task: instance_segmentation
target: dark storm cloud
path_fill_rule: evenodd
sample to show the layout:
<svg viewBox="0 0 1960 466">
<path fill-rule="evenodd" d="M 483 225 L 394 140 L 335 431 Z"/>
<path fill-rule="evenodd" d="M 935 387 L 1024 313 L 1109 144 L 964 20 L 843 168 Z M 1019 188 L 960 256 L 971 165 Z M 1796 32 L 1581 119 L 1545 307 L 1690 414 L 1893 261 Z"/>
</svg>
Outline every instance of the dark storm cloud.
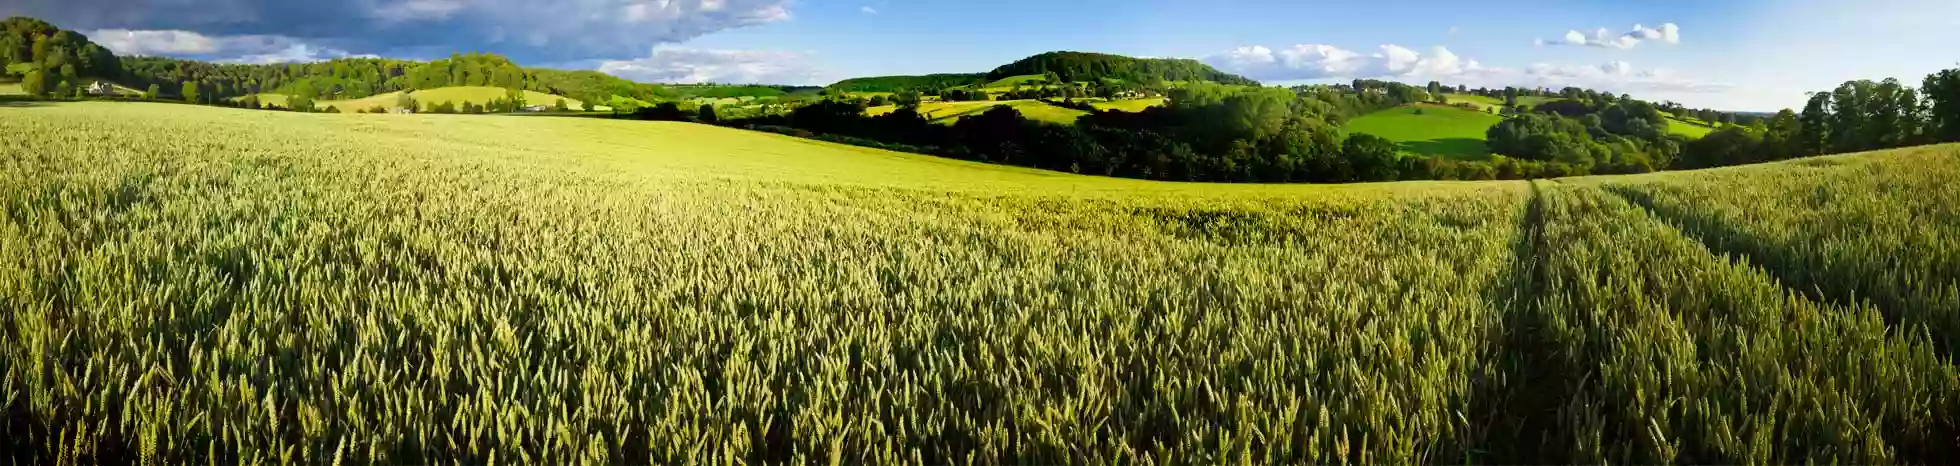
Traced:
<svg viewBox="0 0 1960 466">
<path fill-rule="evenodd" d="M 194 38 L 182 35 L 156 35 L 160 31 L 182 31 L 216 44 L 208 54 L 174 53 L 202 58 L 267 54 L 299 47 L 341 54 L 377 54 L 386 56 L 425 57 L 455 51 L 503 52 L 524 63 L 622 57 L 642 54 L 655 44 L 680 42 L 717 31 L 788 19 L 787 0 L 572 0 L 556 2 L 513 0 L 362 0 L 336 1 L 222 0 L 12 0 L 0 2 L 0 16 L 24 15 L 42 18 L 66 29 L 122 34 L 125 48 L 167 53 L 177 46 L 155 47 L 144 41 L 151 37 Z"/>
</svg>

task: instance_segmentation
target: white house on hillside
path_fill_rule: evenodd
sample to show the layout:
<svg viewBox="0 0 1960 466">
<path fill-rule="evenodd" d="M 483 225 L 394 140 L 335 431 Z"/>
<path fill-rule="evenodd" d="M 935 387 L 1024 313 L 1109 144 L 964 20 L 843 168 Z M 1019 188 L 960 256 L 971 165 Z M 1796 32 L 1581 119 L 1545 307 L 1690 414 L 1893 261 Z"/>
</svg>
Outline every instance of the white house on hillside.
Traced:
<svg viewBox="0 0 1960 466">
<path fill-rule="evenodd" d="M 117 94 L 116 89 L 114 85 L 105 81 L 96 81 L 86 87 L 86 92 L 93 95 L 104 96 L 112 96 Z"/>
</svg>

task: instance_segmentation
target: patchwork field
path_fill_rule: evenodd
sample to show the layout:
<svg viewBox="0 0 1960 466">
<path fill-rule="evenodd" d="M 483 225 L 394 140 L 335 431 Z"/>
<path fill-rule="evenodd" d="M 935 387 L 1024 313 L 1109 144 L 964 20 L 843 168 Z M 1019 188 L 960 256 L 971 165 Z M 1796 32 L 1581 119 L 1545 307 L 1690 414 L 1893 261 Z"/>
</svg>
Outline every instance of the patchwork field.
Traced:
<svg viewBox="0 0 1960 466">
<path fill-rule="evenodd" d="M 1459 102 L 1470 103 L 1477 106 L 1486 112 L 1493 108 L 1497 108 L 1501 109 L 1504 105 L 1504 101 L 1500 99 L 1472 94 L 1462 94 L 1446 93 L 1445 96 L 1448 101 L 1453 104 Z"/>
<path fill-rule="evenodd" d="M 1099 110 L 1116 110 L 1130 112 L 1141 112 L 1151 107 L 1168 105 L 1168 98 L 1157 97 L 1155 98 L 1149 98 L 1118 100 L 1092 103 L 1091 106 Z"/>
<path fill-rule="evenodd" d="M 1669 116 L 1668 119 L 1668 132 L 1696 139 L 1703 137 L 1713 131 L 1713 128 L 1694 120 L 1686 120 Z"/>
<path fill-rule="evenodd" d="M 382 118 L 85 101 L 0 108 L 0 243 L 0 400 L 9 414 L 0 441 L 20 463 L 522 463 L 545 464 L 808 463 L 1270 464 L 1581 463 L 1943 463 L 1960 456 L 1960 377 L 1950 356 L 1960 332 L 1960 146 L 1945 145 L 1694 172 L 1516 182 L 1438 182 L 1327 186 L 1170 183 L 1089 177 L 896 153 L 695 124 L 594 119 L 411 115 Z"/>
<path fill-rule="evenodd" d="M 1005 101 L 925 102 L 920 104 L 919 111 L 924 118 L 935 123 L 950 125 L 956 123 L 961 117 L 982 113 L 996 106 L 1008 106 L 1020 111 L 1025 118 L 1057 124 L 1073 124 L 1077 118 L 1088 113 L 1083 111 L 1051 105 L 1037 100 L 1013 100 Z M 898 110 L 896 105 L 868 107 L 865 114 L 873 116 L 882 115 Z"/>
<path fill-rule="evenodd" d="M 994 81 L 984 86 L 986 88 L 1002 88 L 1011 89 L 1017 86 L 1035 86 L 1048 84 L 1044 75 L 1022 75 L 1020 76 L 1013 76 Z"/>
<path fill-rule="evenodd" d="M 508 91 L 502 88 L 488 87 L 456 86 L 414 91 L 410 95 L 424 106 L 441 102 L 451 102 L 461 105 L 464 101 L 483 105 L 497 99 L 505 98 Z M 578 109 L 581 102 L 575 99 L 527 90 L 523 92 L 526 105 L 539 105 L 552 106 L 558 101 L 563 100 L 568 108 Z"/>
<path fill-rule="evenodd" d="M 1489 128 L 1502 121 L 1502 117 L 1494 114 L 1467 110 L 1450 106 L 1429 104 L 1415 104 L 1372 113 L 1353 120 L 1345 128 L 1351 133 L 1364 133 L 1382 137 L 1401 144 L 1410 153 L 1472 160 L 1488 158 L 1489 152 L 1484 142 Z"/>
</svg>

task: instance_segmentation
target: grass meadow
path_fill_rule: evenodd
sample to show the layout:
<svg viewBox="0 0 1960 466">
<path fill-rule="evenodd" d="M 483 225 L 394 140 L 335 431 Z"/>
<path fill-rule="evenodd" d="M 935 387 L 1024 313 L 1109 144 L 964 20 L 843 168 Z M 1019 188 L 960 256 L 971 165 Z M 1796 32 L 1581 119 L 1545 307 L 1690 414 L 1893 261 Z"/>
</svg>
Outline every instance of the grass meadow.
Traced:
<svg viewBox="0 0 1960 466">
<path fill-rule="evenodd" d="M 1715 129 L 1697 120 L 1687 120 L 1668 116 L 1668 132 L 1696 139 L 1706 136 Z"/>
<path fill-rule="evenodd" d="M 960 118 L 970 115 L 977 115 L 997 106 L 1007 106 L 1015 109 L 1028 119 L 1057 124 L 1072 125 L 1079 116 L 1088 115 L 1084 111 L 1055 106 L 1036 100 L 1010 100 L 1008 101 L 992 101 L 926 102 L 921 103 L 919 109 L 921 116 L 934 123 L 950 125 L 956 123 Z M 898 110 L 896 105 L 868 107 L 865 114 L 872 116 L 882 115 Z"/>
<path fill-rule="evenodd" d="M 1115 110 L 1136 113 L 1142 112 L 1148 108 L 1167 105 L 1169 99 L 1160 97 L 1153 98 L 1145 98 L 1095 102 L 1090 105 L 1099 110 Z"/>
<path fill-rule="evenodd" d="M 1413 104 L 1372 113 L 1355 119 L 1345 127 L 1351 133 L 1364 133 L 1382 137 L 1401 144 L 1404 149 L 1412 153 L 1468 160 L 1488 159 L 1489 149 L 1484 145 L 1489 128 L 1502 121 L 1502 116 L 1442 105 L 1426 104 Z"/>
<path fill-rule="evenodd" d="M 1445 97 L 1450 104 L 1461 103 L 1470 103 L 1477 106 L 1482 110 L 1488 113 L 1491 109 L 1496 108 L 1501 109 L 1504 105 L 1504 101 L 1501 99 L 1472 94 L 1464 94 L 1446 93 Z"/>
<path fill-rule="evenodd" d="M 85 101 L 0 107 L 0 239 L 0 404 L 9 413 L 0 440 L 15 461 L 29 464 L 516 463 L 566 464 L 1423 463 L 1941 463 L 1959 456 L 1960 381 L 1950 355 L 1956 336 L 1960 146 L 1934 146 L 1695 172 L 1511 182 L 1421 182 L 1330 186 L 1169 183 L 1088 177 L 927 157 L 686 123 L 448 115 L 327 115 Z"/>
<path fill-rule="evenodd" d="M 998 88 L 1011 89 L 1017 86 L 1042 86 L 1047 84 L 1045 75 L 1020 75 L 1018 76 L 1012 76 L 991 82 L 981 87 L 991 89 Z"/>
</svg>

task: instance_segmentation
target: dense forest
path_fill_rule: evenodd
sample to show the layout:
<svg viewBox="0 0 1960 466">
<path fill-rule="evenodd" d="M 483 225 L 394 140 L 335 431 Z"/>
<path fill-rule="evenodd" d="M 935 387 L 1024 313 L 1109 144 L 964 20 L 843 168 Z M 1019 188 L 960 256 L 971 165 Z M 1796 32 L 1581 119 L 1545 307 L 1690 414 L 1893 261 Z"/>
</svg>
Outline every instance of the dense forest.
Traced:
<svg viewBox="0 0 1960 466">
<path fill-rule="evenodd" d="M 23 90 L 36 95 L 70 96 L 95 79 L 107 79 L 145 92 L 146 96 L 213 103 L 258 93 L 286 94 L 302 101 L 362 98 L 390 92 L 456 86 L 484 86 L 558 94 L 589 102 L 608 102 L 618 96 L 647 102 L 702 97 L 774 97 L 792 94 L 814 94 L 818 88 L 791 86 L 660 85 L 634 82 L 595 71 L 572 71 L 522 67 L 499 55 L 483 53 L 456 54 L 430 61 L 371 58 L 348 58 L 310 63 L 247 65 L 147 56 L 119 57 L 76 32 L 63 30 L 38 19 L 16 17 L 0 22 L 0 62 L 7 74 L 20 78 Z"/>
<path fill-rule="evenodd" d="M 36 94 L 50 94 L 67 97 L 79 93 L 95 79 L 112 78 L 121 75 L 122 63 L 112 52 L 90 41 L 79 33 L 59 29 L 48 23 L 33 18 L 15 17 L 0 21 L 0 68 L 6 75 L 19 76 L 23 90 Z"/>
<path fill-rule="evenodd" d="M 721 124 L 974 160 L 1088 174 L 1162 180 L 1228 182 L 1342 182 L 1411 179 L 1478 179 L 1535 177 L 1568 174 L 1582 169 L 1549 162 L 1503 159 L 1489 163 L 1450 162 L 1432 158 L 1402 156 L 1398 145 L 1376 136 L 1343 134 L 1342 126 L 1352 117 L 1432 97 L 1422 88 L 1394 82 L 1360 81 L 1360 90 L 1350 86 L 1307 86 L 1289 89 L 1198 82 L 1169 89 L 1169 105 L 1139 112 L 1095 111 L 1066 126 L 1028 120 L 1012 107 L 1002 106 L 964 118 L 950 126 L 930 123 L 910 104 L 878 117 L 863 114 L 868 100 L 836 97 L 795 109 L 791 114 L 720 120 Z M 672 109 L 640 115 L 652 119 L 685 119 L 686 113 Z"/>
<path fill-rule="evenodd" d="M 32 96 L 76 97 L 93 79 L 110 79 L 145 91 L 146 97 L 213 103 L 258 93 L 288 94 L 296 108 L 309 108 L 312 99 L 353 99 L 396 91 L 459 86 L 501 87 L 512 91 L 510 102 L 520 102 L 522 89 L 605 103 L 619 97 L 666 104 L 624 111 L 645 119 L 693 120 L 978 160 L 1082 173 L 1162 180 L 1234 182 L 1338 182 L 1425 179 L 1497 179 L 1700 168 L 1960 140 L 1960 69 L 1927 75 L 1918 89 L 1894 79 L 1853 81 L 1811 95 L 1803 110 L 1765 114 L 1724 113 L 1585 89 L 1478 89 L 1372 80 L 1272 89 L 1188 60 L 1149 60 L 1099 54 L 1054 52 L 1025 59 L 990 73 L 860 78 L 832 85 L 829 98 L 802 105 L 819 88 L 778 86 L 657 85 L 632 82 L 598 72 L 523 68 L 496 54 L 469 53 L 425 62 L 374 58 L 353 58 L 301 64 L 241 65 L 155 57 L 119 57 L 84 36 L 29 17 L 0 21 L 0 64 Z M 1488 129 L 1485 142 L 1496 155 L 1483 161 L 1455 161 L 1402 153 L 1395 143 L 1365 134 L 1348 134 L 1342 127 L 1354 117 L 1405 104 L 1442 101 L 1445 93 L 1476 94 L 1504 100 L 1506 119 Z M 956 89 L 1004 76 L 1045 75 L 1048 81 L 1079 85 L 1019 87 L 1004 98 L 1033 99 L 1090 112 L 1069 126 L 1036 122 L 1000 106 L 947 125 L 930 124 L 916 109 L 925 96 L 947 100 L 989 100 L 995 96 Z M 1075 98 L 1168 94 L 1169 104 L 1139 112 L 1097 111 Z M 785 99 L 764 109 L 674 103 L 677 99 L 751 97 Z M 1668 133 L 1669 115 L 1722 125 L 1700 140 Z M 867 104 L 900 105 L 888 115 L 865 116 Z M 895 92 L 890 98 L 856 99 L 837 92 Z M 1534 105 L 1521 105 L 1520 97 L 1543 97 Z"/>
<path fill-rule="evenodd" d="M 1019 60 L 984 74 L 936 74 L 913 76 L 883 76 L 846 79 L 828 86 L 828 90 L 835 93 L 860 92 L 893 92 L 918 91 L 937 95 L 949 89 L 982 86 L 1008 77 L 1032 75 L 1046 75 L 1051 83 L 1095 82 L 1113 85 L 1126 84 L 1135 85 L 1139 84 L 1156 85 L 1169 81 L 1205 81 L 1226 84 L 1258 86 L 1257 82 L 1243 77 L 1226 73 L 1194 60 L 1184 59 L 1146 59 L 1107 54 L 1076 52 L 1048 52 Z"/>
<path fill-rule="evenodd" d="M 1960 69 L 1949 69 L 1925 76 L 1918 90 L 1895 79 L 1847 81 L 1836 88 L 1812 93 L 1802 111 L 1785 110 L 1745 125 L 1725 127 L 1691 143 L 1679 168 L 1697 168 L 1762 162 L 1825 154 L 1865 151 L 1931 143 L 1960 142 Z"/>
<path fill-rule="evenodd" d="M 887 76 L 852 78 L 837 82 L 827 87 L 828 91 L 837 93 L 850 92 L 901 92 L 911 90 L 934 90 L 958 87 L 982 85 L 989 82 L 985 74 L 975 73 L 967 74 L 933 74 L 917 76 Z"/>
<path fill-rule="evenodd" d="M 497 54 L 471 53 L 425 62 L 388 59 L 352 58 L 302 64 L 239 65 L 153 57 L 126 58 L 123 80 L 138 87 L 156 84 L 163 89 L 177 89 L 184 83 L 194 83 L 206 97 L 220 99 L 264 92 L 316 99 L 353 99 L 402 90 L 430 89 L 451 86 L 484 86 L 526 90 L 562 95 L 587 102 L 605 102 L 619 96 L 648 102 L 694 97 L 780 96 L 803 88 L 770 86 L 659 85 L 634 82 L 595 71 L 571 71 L 522 67 Z"/>
<path fill-rule="evenodd" d="M 1590 165 L 1597 173 L 1623 173 L 1670 169 L 1690 169 L 1754 163 L 1825 154 L 1854 152 L 1960 140 L 1960 74 L 1960 70 L 1947 70 L 1927 76 L 1918 90 L 1895 79 L 1850 81 L 1832 90 L 1813 92 L 1801 113 L 1787 109 L 1768 115 L 1690 109 L 1675 103 L 1654 104 L 1626 96 L 1573 88 L 1536 94 L 1555 98 L 1517 111 L 1487 131 L 1487 143 L 1493 152 L 1510 156 L 1575 165 Z M 1668 116 L 1697 119 L 1722 126 L 1697 140 L 1667 133 Z"/>
<path fill-rule="evenodd" d="M 1054 74 L 1064 82 L 1083 82 L 1107 79 L 1135 82 L 1158 81 L 1206 81 L 1224 84 L 1249 85 L 1257 86 L 1258 82 L 1239 76 L 1223 72 L 1195 60 L 1185 59 L 1146 59 L 1107 54 L 1063 51 L 1038 54 L 997 68 L 987 74 L 987 79 L 996 80 L 1014 76 Z"/>
<path fill-rule="evenodd" d="M 1516 179 L 1703 168 L 1940 142 L 1960 142 L 1960 69 L 1929 75 L 1917 91 L 1894 80 L 1849 82 L 1834 90 L 1814 94 L 1804 111 L 1761 115 L 1692 110 L 1674 103 L 1654 103 L 1590 89 L 1474 89 L 1431 82 L 1427 87 L 1377 80 L 1357 80 L 1349 84 L 1300 86 L 1289 89 L 1197 83 L 1167 89 L 1169 105 L 1140 112 L 1099 111 L 1062 100 L 1049 103 L 1091 111 L 1070 126 L 1033 121 L 1007 105 L 965 117 L 950 126 L 930 123 L 918 113 L 916 97 L 894 100 L 902 108 L 880 116 L 865 116 L 864 107 L 875 100 L 835 96 L 786 114 L 715 121 L 721 124 L 943 156 L 1080 173 L 1161 180 L 1225 182 L 1346 182 L 1439 179 Z M 1343 125 L 1354 117 L 1409 103 L 1442 101 L 1442 93 L 1468 93 L 1504 99 L 1509 105 L 1505 119 L 1487 131 L 1490 159 L 1469 161 L 1402 153 L 1396 144 L 1372 135 L 1344 132 Z M 1670 115 L 1729 124 L 1698 140 L 1667 132 Z M 653 119 L 696 119 L 681 110 L 639 114 Z M 1520 105 L 1520 97 L 1546 97 L 1537 105 Z"/>
</svg>

